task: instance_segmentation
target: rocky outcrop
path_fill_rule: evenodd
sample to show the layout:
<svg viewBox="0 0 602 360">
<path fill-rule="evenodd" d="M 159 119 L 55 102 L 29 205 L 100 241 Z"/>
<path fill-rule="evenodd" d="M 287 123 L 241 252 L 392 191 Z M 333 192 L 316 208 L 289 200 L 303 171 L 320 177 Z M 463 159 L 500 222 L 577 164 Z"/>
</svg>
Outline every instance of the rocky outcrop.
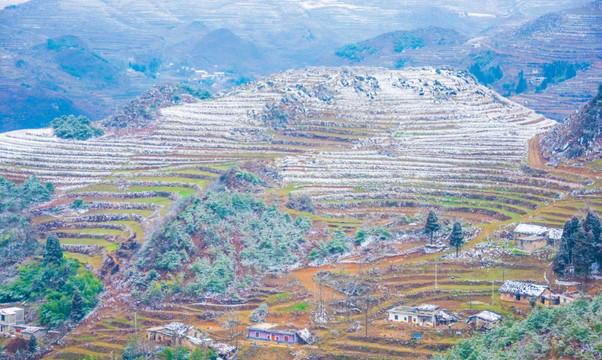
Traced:
<svg viewBox="0 0 602 360">
<path fill-rule="evenodd" d="M 265 321 L 266 318 L 269 313 L 269 310 L 267 304 L 262 304 L 255 310 L 250 314 L 249 319 L 252 322 L 261 322 Z"/>
</svg>

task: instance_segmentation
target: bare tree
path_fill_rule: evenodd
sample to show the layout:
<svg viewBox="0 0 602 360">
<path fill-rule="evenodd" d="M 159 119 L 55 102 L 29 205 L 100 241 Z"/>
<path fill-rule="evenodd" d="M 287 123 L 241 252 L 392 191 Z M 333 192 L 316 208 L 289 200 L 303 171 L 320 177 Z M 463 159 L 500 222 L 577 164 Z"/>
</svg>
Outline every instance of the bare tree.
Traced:
<svg viewBox="0 0 602 360">
<path fill-rule="evenodd" d="M 223 325 L 228 331 L 229 341 L 235 343 L 235 347 L 238 348 L 238 338 L 240 334 L 239 328 L 240 324 L 240 315 L 238 311 L 232 308 L 227 312 L 224 322 L 223 320 Z"/>
<path fill-rule="evenodd" d="M 364 298 L 364 318 L 365 336 L 367 339 L 368 335 L 368 329 L 370 322 L 371 324 L 370 315 L 370 306 L 373 301 L 373 299 L 368 295 L 367 294 Z"/>
</svg>

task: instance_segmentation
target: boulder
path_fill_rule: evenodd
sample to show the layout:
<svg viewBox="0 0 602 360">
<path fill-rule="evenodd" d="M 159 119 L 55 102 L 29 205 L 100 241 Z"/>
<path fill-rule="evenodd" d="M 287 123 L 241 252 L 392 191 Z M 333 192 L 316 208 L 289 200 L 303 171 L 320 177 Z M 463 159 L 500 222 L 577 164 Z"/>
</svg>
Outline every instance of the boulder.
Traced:
<svg viewBox="0 0 602 360">
<path fill-rule="evenodd" d="M 249 319 L 252 322 L 264 322 L 269 312 L 267 304 L 262 304 L 250 314 Z"/>
</svg>

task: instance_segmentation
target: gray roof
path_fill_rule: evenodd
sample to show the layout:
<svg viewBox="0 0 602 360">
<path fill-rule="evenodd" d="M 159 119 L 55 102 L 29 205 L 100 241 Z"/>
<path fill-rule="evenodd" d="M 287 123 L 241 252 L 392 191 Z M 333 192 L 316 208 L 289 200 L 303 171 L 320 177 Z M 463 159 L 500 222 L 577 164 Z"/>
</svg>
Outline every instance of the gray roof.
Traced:
<svg viewBox="0 0 602 360">
<path fill-rule="evenodd" d="M 528 296 L 535 297 L 541 296 L 544 291 L 549 288 L 547 287 L 549 286 L 536 284 L 528 282 L 514 281 L 510 280 L 505 282 L 499 290 L 500 293 L 508 293 Z"/>
<path fill-rule="evenodd" d="M 425 311 L 429 312 L 434 311 L 440 308 L 439 306 L 430 304 L 423 304 L 415 308 L 419 311 Z"/>
<path fill-rule="evenodd" d="M 474 315 L 478 318 L 486 321 L 491 322 L 501 321 L 502 319 L 501 315 L 497 314 L 497 313 L 486 310 Z"/>
</svg>

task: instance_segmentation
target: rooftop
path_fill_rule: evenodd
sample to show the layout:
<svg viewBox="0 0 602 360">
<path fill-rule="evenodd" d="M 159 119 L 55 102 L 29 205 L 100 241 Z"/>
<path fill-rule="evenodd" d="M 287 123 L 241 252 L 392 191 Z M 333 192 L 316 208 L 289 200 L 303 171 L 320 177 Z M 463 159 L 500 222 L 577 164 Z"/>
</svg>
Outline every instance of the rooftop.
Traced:
<svg viewBox="0 0 602 360">
<path fill-rule="evenodd" d="M 16 313 L 21 311 L 21 312 L 25 310 L 23 308 L 15 307 L 8 307 L 10 308 L 6 308 L 0 309 L 0 314 L 7 315 L 12 315 Z"/>
<path fill-rule="evenodd" d="M 400 306 L 393 308 L 387 311 L 394 313 L 408 313 L 429 312 L 433 312 L 439 310 L 440 308 L 439 306 L 430 304 L 422 304 L 418 306 Z"/>
<path fill-rule="evenodd" d="M 422 304 L 416 308 L 419 311 L 427 311 L 429 312 L 434 311 L 440 308 L 439 306 L 430 304 Z"/>
<path fill-rule="evenodd" d="M 498 292 L 507 293 L 523 295 L 535 297 L 540 296 L 548 287 L 545 285 L 541 285 L 527 282 L 515 281 L 509 280 L 504 283 Z"/>
<path fill-rule="evenodd" d="M 544 236 L 544 235 L 554 240 L 558 240 L 561 238 L 563 231 L 562 229 L 544 227 L 544 226 L 530 224 L 520 223 L 514 230 L 515 234 L 516 233 L 528 235 Z"/>
<path fill-rule="evenodd" d="M 476 317 L 480 319 L 491 322 L 501 321 L 502 319 L 501 315 L 497 314 L 497 313 L 486 310 L 475 315 L 475 317 Z"/>
<path fill-rule="evenodd" d="M 282 332 L 291 333 L 295 333 L 300 329 L 296 327 L 291 325 L 283 325 L 267 323 L 259 323 L 261 324 L 254 325 L 247 328 L 251 330 L 269 331 Z"/>
</svg>

